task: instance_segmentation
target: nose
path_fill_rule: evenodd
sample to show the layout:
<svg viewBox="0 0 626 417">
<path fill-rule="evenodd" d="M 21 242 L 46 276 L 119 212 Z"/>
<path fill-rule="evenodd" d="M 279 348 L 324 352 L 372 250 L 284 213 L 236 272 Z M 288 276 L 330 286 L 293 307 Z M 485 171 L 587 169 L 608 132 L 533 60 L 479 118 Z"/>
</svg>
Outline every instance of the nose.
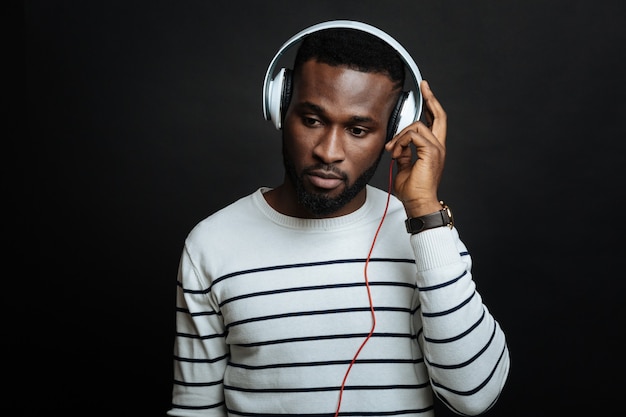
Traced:
<svg viewBox="0 0 626 417">
<path fill-rule="evenodd" d="M 340 162 L 344 160 L 345 154 L 343 136 L 343 129 L 336 127 L 332 127 L 324 130 L 313 150 L 315 157 L 324 163 L 328 164 Z"/>
</svg>

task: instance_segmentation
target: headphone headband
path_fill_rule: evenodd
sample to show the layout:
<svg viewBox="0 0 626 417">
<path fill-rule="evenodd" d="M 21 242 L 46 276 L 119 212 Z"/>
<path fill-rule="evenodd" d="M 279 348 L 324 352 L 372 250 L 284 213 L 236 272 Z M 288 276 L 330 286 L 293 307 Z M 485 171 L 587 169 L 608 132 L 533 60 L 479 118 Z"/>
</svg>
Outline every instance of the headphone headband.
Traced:
<svg viewBox="0 0 626 417">
<path fill-rule="evenodd" d="M 408 68 L 415 87 L 415 99 L 416 103 L 413 116 L 413 121 L 417 121 L 421 115 L 422 107 L 422 95 L 420 89 L 420 84 L 422 80 L 421 74 L 415 62 L 405 48 L 391 36 L 378 28 L 362 22 L 347 20 L 335 20 L 316 24 L 305 29 L 299 32 L 286 41 L 279 49 L 270 63 L 266 72 L 263 85 L 263 113 L 266 120 L 272 120 L 271 103 L 274 98 L 272 96 L 272 76 L 279 59 L 288 49 L 307 35 L 314 32 L 332 28 L 342 28 L 359 30 L 374 35 L 389 44 L 400 56 Z"/>
</svg>

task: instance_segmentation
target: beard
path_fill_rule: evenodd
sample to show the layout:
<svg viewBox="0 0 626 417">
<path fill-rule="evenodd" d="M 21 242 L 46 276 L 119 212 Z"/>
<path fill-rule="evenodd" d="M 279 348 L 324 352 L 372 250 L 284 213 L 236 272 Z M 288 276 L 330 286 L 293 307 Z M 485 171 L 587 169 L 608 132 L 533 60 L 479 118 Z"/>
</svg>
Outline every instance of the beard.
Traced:
<svg viewBox="0 0 626 417">
<path fill-rule="evenodd" d="M 317 217 L 330 215 L 338 211 L 358 195 L 370 181 L 374 175 L 382 157 L 384 149 L 382 149 L 375 162 L 369 167 L 354 181 L 352 185 L 349 185 L 347 175 L 339 170 L 332 164 L 320 164 L 304 169 L 302 173 L 298 174 L 292 160 L 287 153 L 283 144 L 283 162 L 286 173 L 293 184 L 296 191 L 298 202 L 312 214 Z M 341 176 L 346 186 L 342 192 L 336 197 L 330 197 L 324 193 L 318 193 L 307 190 L 304 184 L 303 177 L 309 170 L 321 169 L 334 171 Z"/>
</svg>

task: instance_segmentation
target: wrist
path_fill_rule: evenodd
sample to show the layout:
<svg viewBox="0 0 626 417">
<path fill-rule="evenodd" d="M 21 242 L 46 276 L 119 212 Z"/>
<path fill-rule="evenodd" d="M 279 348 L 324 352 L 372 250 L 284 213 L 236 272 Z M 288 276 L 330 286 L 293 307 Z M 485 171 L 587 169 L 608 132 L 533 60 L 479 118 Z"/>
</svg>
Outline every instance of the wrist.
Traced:
<svg viewBox="0 0 626 417">
<path fill-rule="evenodd" d="M 443 203 L 437 199 L 431 200 L 424 201 L 418 201 L 404 202 L 404 208 L 408 218 L 418 217 L 430 214 L 438 211 L 442 209 Z"/>
</svg>

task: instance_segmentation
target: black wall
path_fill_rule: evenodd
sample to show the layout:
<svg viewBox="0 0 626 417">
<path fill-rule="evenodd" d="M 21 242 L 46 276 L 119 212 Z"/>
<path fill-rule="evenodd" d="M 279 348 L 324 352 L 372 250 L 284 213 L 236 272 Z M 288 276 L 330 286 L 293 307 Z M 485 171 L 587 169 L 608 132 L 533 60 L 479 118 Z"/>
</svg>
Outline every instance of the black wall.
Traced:
<svg viewBox="0 0 626 417">
<path fill-rule="evenodd" d="M 196 223 L 214 211 L 262 185 L 278 185 L 282 176 L 279 133 L 262 117 L 261 103 L 262 82 L 268 63 L 282 43 L 304 27 L 329 19 L 359 19 L 387 31 L 409 50 L 449 115 L 448 158 L 440 195 L 453 207 L 460 233 L 475 258 L 474 276 L 483 298 L 508 335 L 512 359 L 510 379 L 499 402 L 487 416 L 600 416 L 621 399 L 624 383 L 623 348 L 616 342 L 625 328 L 623 219 L 625 164 L 624 46 L 626 39 L 624 7 L 620 1 L 407 1 L 341 0 L 240 2 L 232 1 L 39 1 L 25 1 L 25 118 L 8 105 L 9 124 L 19 133 L 8 135 L 3 174 L 7 227 L 5 280 L 12 282 L 5 295 L 10 395 L 7 402 L 13 416 L 73 415 L 162 416 L 170 403 L 176 269 L 185 236 Z M 375 183 L 385 188 L 387 169 L 382 165 Z"/>
</svg>

